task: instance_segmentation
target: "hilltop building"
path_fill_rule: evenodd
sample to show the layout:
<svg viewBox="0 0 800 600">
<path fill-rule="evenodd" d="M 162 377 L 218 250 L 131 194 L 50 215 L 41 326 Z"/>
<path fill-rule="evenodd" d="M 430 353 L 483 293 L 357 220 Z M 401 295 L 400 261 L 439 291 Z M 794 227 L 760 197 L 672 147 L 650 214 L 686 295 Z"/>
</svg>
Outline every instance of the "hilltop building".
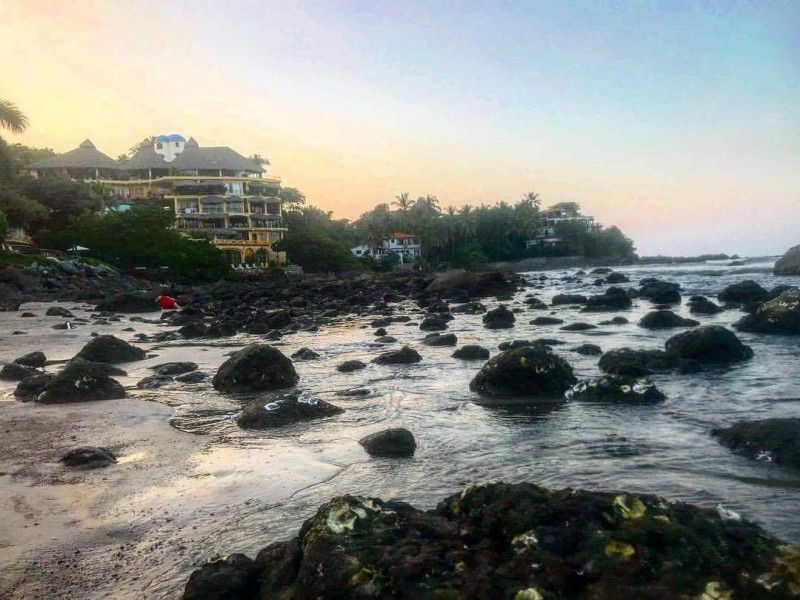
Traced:
<svg viewBox="0 0 800 600">
<path fill-rule="evenodd" d="M 566 205 L 557 205 L 548 209 L 541 211 L 539 215 L 539 227 L 536 232 L 534 238 L 525 242 L 527 249 L 539 246 L 556 246 L 562 242 L 557 233 L 558 226 L 563 223 L 580 223 L 589 231 L 602 231 L 603 225 L 595 221 L 594 217 L 581 215 L 576 204 L 574 208 L 568 204 Z"/>
<path fill-rule="evenodd" d="M 358 257 L 367 256 L 378 260 L 388 255 L 393 254 L 399 256 L 401 264 L 410 263 L 421 257 L 422 253 L 420 243 L 414 238 L 413 234 L 395 232 L 387 239 L 383 240 L 380 246 L 376 247 L 372 247 L 368 245 L 361 245 L 350 249 L 353 255 Z"/>
<path fill-rule="evenodd" d="M 228 147 L 201 147 L 194 138 L 186 139 L 178 134 L 157 136 L 152 142 L 145 140 L 137 151 L 128 161 L 121 163 L 98 151 L 88 139 L 76 149 L 29 165 L 25 169 L 34 177 L 65 176 L 75 180 L 99 182 L 118 199 L 123 210 L 131 204 L 146 202 L 156 202 L 173 209 L 176 215 L 176 228 L 188 235 L 209 238 L 223 251 L 233 265 L 263 266 L 272 263 L 285 264 L 285 253 L 278 253 L 273 248 L 287 230 L 282 214 L 280 198 L 280 178 L 266 177 L 264 168 Z"/>
</svg>

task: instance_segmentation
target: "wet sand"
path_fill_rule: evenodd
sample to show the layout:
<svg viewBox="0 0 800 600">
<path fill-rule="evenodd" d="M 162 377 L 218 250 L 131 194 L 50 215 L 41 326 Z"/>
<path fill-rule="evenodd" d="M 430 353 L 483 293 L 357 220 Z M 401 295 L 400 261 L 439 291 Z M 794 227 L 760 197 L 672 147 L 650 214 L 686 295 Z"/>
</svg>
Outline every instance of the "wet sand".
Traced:
<svg viewBox="0 0 800 600">
<path fill-rule="evenodd" d="M 0 598 L 143 598 L 174 597 L 183 584 L 165 572 L 187 572 L 215 553 L 216 531 L 225 529 L 228 518 L 234 528 L 237 516 L 270 505 L 336 473 L 340 468 L 303 454 L 289 444 L 274 443 L 266 461 L 264 450 L 217 447 L 218 437 L 183 432 L 169 425 L 174 409 L 166 404 L 136 397 L 135 381 L 151 373 L 146 366 L 170 360 L 195 360 L 200 350 L 189 346 L 151 351 L 147 361 L 120 365 L 130 376 L 120 378 L 132 396 L 123 400 L 47 405 L 18 401 L 11 395 L 16 382 L 0 382 L 0 573 Z M 73 356 L 94 331 L 133 339 L 120 330 L 132 326 L 139 332 L 163 331 L 163 327 L 124 320 L 107 327 L 82 324 L 72 331 L 51 330 L 52 325 L 65 319 L 55 317 L 19 318 L 19 313 L 2 315 L 0 361 L 5 362 L 32 350 L 43 350 L 53 362 L 47 370 L 57 371 L 60 362 Z M 102 446 L 120 456 L 116 466 L 87 471 L 66 468 L 58 460 L 67 450 L 82 445 Z M 61 305 L 70 308 L 77 317 L 88 317 L 92 308 Z M 35 304 L 22 307 L 41 316 L 50 304 Z M 219 349 L 209 361 L 218 364 L 229 347 Z M 26 330 L 28 335 L 10 336 L 13 330 Z M 158 313 L 143 317 L 156 320 Z"/>
</svg>

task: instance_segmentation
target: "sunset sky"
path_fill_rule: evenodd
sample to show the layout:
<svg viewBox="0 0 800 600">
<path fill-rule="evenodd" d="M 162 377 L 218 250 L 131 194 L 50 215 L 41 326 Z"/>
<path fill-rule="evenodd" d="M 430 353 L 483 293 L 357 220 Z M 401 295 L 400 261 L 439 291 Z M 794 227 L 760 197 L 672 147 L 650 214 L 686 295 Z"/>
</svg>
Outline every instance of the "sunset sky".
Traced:
<svg viewBox="0 0 800 600">
<path fill-rule="evenodd" d="M 538 191 L 546 204 L 573 200 L 604 224 L 617 224 L 635 240 L 640 254 L 692 254 L 716 251 L 775 255 L 800 242 L 800 1 L 686 2 L 671 0 L 643 2 L 271 2 L 6 0 L 0 24 L 0 97 L 16 103 L 32 122 L 26 134 L 5 139 L 63 152 L 88 138 L 113 158 L 148 135 L 175 132 L 195 137 L 201 145 L 227 145 L 246 155 L 258 153 L 271 160 L 270 172 L 303 191 L 311 203 L 349 219 L 405 190 L 413 196 L 435 194 L 444 206 L 516 201 L 529 191 Z"/>
</svg>

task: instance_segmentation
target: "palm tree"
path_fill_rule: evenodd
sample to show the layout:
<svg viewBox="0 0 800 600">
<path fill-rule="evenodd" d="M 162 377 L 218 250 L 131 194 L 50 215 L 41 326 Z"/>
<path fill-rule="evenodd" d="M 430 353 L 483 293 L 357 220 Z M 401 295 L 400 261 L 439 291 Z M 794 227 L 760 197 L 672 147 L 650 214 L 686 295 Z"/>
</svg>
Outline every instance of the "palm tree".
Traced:
<svg viewBox="0 0 800 600">
<path fill-rule="evenodd" d="M 12 134 L 20 134 L 24 132 L 29 123 L 27 118 L 17 106 L 7 100 L 0 99 L 0 128 L 8 129 Z"/>
<path fill-rule="evenodd" d="M 396 196 L 395 201 L 392 202 L 392 205 L 397 206 L 401 214 L 400 222 L 402 227 L 405 227 L 406 221 L 406 217 L 408 212 L 411 208 L 413 204 L 409 197 L 409 192 L 401 192 L 400 195 Z"/>
<path fill-rule="evenodd" d="M 440 213 L 439 201 L 435 195 L 426 195 L 423 201 L 426 206 L 433 212 Z"/>
<path fill-rule="evenodd" d="M 463 236 L 465 246 L 467 243 L 467 238 L 475 234 L 476 230 L 476 218 L 471 205 L 463 205 L 458 211 L 460 219 L 459 220 L 459 228 Z"/>
<path fill-rule="evenodd" d="M 540 207 L 541 203 L 541 199 L 538 193 L 533 192 L 529 192 L 522 198 L 522 202 L 528 202 L 532 204 L 536 207 Z"/>
</svg>

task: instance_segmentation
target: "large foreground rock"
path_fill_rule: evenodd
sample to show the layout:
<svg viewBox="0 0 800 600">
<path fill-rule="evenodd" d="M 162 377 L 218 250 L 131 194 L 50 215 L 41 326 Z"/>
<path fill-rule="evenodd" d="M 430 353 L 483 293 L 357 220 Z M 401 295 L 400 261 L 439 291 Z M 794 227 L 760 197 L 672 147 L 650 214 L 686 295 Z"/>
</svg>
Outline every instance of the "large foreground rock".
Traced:
<svg viewBox="0 0 800 600">
<path fill-rule="evenodd" d="M 145 351 L 132 345 L 125 341 L 110 335 L 101 335 L 90 340 L 75 357 L 88 361 L 104 363 L 121 363 L 137 361 L 145 359 L 146 355 Z"/>
<path fill-rule="evenodd" d="M 800 244 L 789 249 L 774 265 L 774 275 L 800 275 Z"/>
<path fill-rule="evenodd" d="M 271 346 L 262 344 L 252 344 L 235 353 L 224 363 L 220 366 L 212 381 L 213 387 L 221 391 L 266 391 L 290 387 L 296 384 L 299 378 L 290 359 L 285 356 L 277 349 Z"/>
<path fill-rule="evenodd" d="M 416 442 L 412 433 L 408 430 L 404 428 L 391 428 L 371 434 L 359 440 L 359 444 L 372 456 L 387 457 L 403 457 L 412 456 L 416 449 Z"/>
<path fill-rule="evenodd" d="M 289 394 L 275 399 L 265 399 L 248 404 L 236 419 L 238 426 L 245 429 L 268 429 L 280 427 L 298 422 L 318 419 L 343 413 L 343 409 L 322 400 L 316 399 L 307 394 Z"/>
<path fill-rule="evenodd" d="M 692 360 L 702 364 L 726 364 L 744 361 L 753 357 L 753 350 L 741 342 L 733 332 L 721 326 L 712 325 L 700 327 L 669 338 L 665 344 L 667 353 L 684 360 Z"/>
<path fill-rule="evenodd" d="M 323 598 L 484 599 L 535 600 L 563 598 L 598 599 L 689 599 L 790 598 L 797 589 L 799 548 L 781 543 L 747 520 L 727 519 L 716 510 L 665 501 L 659 496 L 572 490 L 550 490 L 528 483 L 515 484 L 495 483 L 478 486 L 472 485 L 442 501 L 433 511 L 421 511 L 406 503 L 348 495 L 328 501 L 303 525 L 295 539 L 268 545 L 253 560 L 238 554 L 210 563 L 191 574 L 183 595 L 184 599 L 235 599 L 280 598 L 303 600 Z"/>
<path fill-rule="evenodd" d="M 769 334 L 800 335 L 800 289 L 792 288 L 781 293 L 778 297 L 763 304 L 753 313 L 746 316 L 734 324 L 735 329 L 742 331 Z"/>
<path fill-rule="evenodd" d="M 77 358 L 72 360 L 61 372 L 47 382 L 43 392 L 38 396 L 37 401 L 44 404 L 64 403 L 118 399 L 125 398 L 125 391 L 122 385 L 110 377 L 104 365 L 94 363 Z"/>
<path fill-rule="evenodd" d="M 774 418 L 764 420 L 739 422 L 727 428 L 714 430 L 713 434 L 717 437 L 720 443 L 738 453 L 752 459 L 762 460 L 796 468 L 800 468 L 800 418 Z"/>
<path fill-rule="evenodd" d="M 570 366 L 564 359 L 541 347 L 522 347 L 501 353 L 488 361 L 470 383 L 470 390 L 489 397 L 512 397 L 516 396 L 537 397 L 560 397 L 577 381 Z"/>
</svg>

